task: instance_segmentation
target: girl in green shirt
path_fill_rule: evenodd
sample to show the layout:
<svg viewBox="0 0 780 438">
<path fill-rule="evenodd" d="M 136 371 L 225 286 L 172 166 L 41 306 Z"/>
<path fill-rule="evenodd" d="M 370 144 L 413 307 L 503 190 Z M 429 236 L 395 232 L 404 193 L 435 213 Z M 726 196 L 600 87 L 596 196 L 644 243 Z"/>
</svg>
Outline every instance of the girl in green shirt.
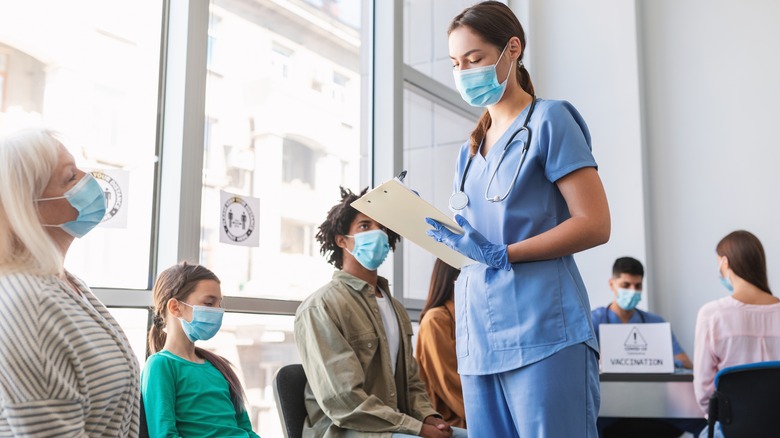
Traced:
<svg viewBox="0 0 780 438">
<path fill-rule="evenodd" d="M 196 346 L 194 341 L 210 339 L 219 331 L 224 311 L 221 307 L 222 296 L 219 279 L 205 267 L 182 262 L 160 273 L 154 287 L 154 323 L 149 334 L 149 344 L 153 354 L 148 358 L 141 376 L 141 388 L 149 433 L 153 437 L 199 437 L 260 438 L 253 431 L 244 405 L 245 397 L 240 382 L 226 359 Z"/>
</svg>

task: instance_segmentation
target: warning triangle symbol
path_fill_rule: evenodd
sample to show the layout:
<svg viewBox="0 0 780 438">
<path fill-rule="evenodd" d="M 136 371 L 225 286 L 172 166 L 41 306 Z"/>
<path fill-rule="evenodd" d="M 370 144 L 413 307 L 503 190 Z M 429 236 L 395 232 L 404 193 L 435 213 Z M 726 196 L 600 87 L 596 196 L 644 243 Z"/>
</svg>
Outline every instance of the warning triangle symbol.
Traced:
<svg viewBox="0 0 780 438">
<path fill-rule="evenodd" d="M 633 327 L 626 340 L 623 345 L 629 347 L 634 347 L 639 346 L 646 347 L 647 343 L 646 341 L 639 331 L 637 327 Z"/>
</svg>

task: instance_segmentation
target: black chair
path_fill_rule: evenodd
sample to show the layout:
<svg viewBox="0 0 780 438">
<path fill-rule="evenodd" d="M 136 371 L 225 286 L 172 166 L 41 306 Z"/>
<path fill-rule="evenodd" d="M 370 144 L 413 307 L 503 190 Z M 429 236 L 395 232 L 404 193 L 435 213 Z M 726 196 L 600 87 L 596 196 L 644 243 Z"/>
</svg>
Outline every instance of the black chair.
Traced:
<svg viewBox="0 0 780 438">
<path fill-rule="evenodd" d="M 304 401 L 304 392 L 307 381 L 302 364 L 290 364 L 279 369 L 273 381 L 273 391 L 285 438 L 301 438 L 304 424 L 307 417 L 307 413 Z"/>
<path fill-rule="evenodd" d="M 139 438 L 149 438 L 148 428 L 143 400 L 143 396 L 140 399 L 140 411 Z"/>
<path fill-rule="evenodd" d="M 713 438 L 715 421 L 720 422 L 725 437 L 748 437 L 755 438 L 780 436 L 780 361 L 747 364 L 724 368 L 717 373 L 714 381 L 715 391 L 710 398 L 708 416 L 708 437 Z"/>
</svg>

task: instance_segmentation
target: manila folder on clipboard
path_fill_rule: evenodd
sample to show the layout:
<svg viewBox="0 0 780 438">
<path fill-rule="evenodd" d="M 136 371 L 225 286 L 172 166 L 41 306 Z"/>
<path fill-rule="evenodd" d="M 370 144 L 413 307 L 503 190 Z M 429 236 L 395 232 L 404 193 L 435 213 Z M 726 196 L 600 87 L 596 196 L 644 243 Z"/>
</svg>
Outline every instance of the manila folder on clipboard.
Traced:
<svg viewBox="0 0 780 438">
<path fill-rule="evenodd" d="M 476 262 L 441 243 L 436 241 L 425 233 L 432 228 L 425 222 L 425 218 L 429 217 L 438 221 L 455 232 L 462 234 L 463 230 L 457 223 L 435 207 L 420 197 L 396 179 L 392 179 L 372 190 L 351 204 L 354 208 L 421 247 L 455 268 L 459 268 Z"/>
</svg>

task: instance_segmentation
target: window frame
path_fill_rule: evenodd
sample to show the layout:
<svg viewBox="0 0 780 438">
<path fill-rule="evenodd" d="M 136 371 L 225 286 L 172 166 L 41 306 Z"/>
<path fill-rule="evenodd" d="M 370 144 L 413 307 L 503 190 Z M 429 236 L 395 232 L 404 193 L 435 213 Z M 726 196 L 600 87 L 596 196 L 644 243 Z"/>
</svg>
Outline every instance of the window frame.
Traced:
<svg viewBox="0 0 780 438">
<path fill-rule="evenodd" d="M 160 271 L 183 260 L 196 261 L 200 260 L 202 173 L 187 170 L 204 168 L 203 144 L 208 115 L 205 108 L 206 82 L 210 67 L 207 62 L 210 15 L 210 2 L 176 2 L 167 0 L 163 3 L 157 139 L 156 153 L 159 158 L 155 172 L 152 233 L 148 289 L 144 290 L 97 288 L 93 291 L 108 307 L 129 308 L 149 308 L 152 304 L 152 284 Z M 404 90 L 410 90 L 449 110 L 468 117 L 479 117 L 481 110 L 466 105 L 457 92 L 403 63 L 403 23 L 404 5 L 402 0 L 382 1 L 374 0 L 363 4 L 364 41 L 361 45 L 362 70 L 365 74 L 361 82 L 361 155 L 365 161 L 360 170 L 361 186 L 375 186 L 391 178 L 403 170 L 403 137 Z M 294 315 L 301 301 L 227 296 L 223 302 L 228 312 L 282 315 Z M 391 258 L 380 270 L 394 285 L 394 295 L 403 302 L 415 321 L 425 301 L 405 298 L 403 287 L 403 249 L 400 245 Z"/>
</svg>

